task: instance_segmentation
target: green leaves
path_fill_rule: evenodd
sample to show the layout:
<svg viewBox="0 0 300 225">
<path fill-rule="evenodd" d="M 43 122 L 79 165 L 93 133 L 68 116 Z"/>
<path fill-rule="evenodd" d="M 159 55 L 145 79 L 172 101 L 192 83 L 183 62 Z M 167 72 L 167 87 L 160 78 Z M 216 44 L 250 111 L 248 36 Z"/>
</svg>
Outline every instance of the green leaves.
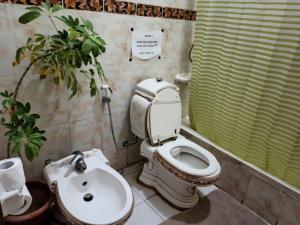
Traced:
<svg viewBox="0 0 300 225">
<path fill-rule="evenodd" d="M 59 11 L 63 9 L 63 6 L 61 5 L 55 5 L 51 8 L 51 12 L 54 13 Z"/>
<path fill-rule="evenodd" d="M 34 11 L 30 11 L 26 13 L 19 18 L 19 22 L 22 24 L 26 24 L 34 20 L 40 16 L 42 15 L 39 11 L 33 10 Z"/>
<path fill-rule="evenodd" d="M 32 11 L 43 12 L 43 9 L 37 6 L 29 6 L 31 7 L 26 7 L 26 9 Z"/>
<path fill-rule="evenodd" d="M 50 54 L 50 55 L 40 60 L 39 66 L 41 66 L 39 71 L 41 79 L 45 79 L 51 75 L 55 84 L 60 85 L 63 81 L 67 81 L 67 88 L 71 91 L 70 98 L 71 98 L 78 94 L 80 90 L 80 84 L 77 78 L 82 73 L 90 82 L 90 92 L 91 96 L 95 96 L 97 88 L 95 80 L 91 80 L 94 74 L 89 71 L 85 71 L 81 69 L 83 65 L 93 68 L 97 71 L 98 77 L 101 79 L 105 76 L 100 63 L 96 60 L 98 56 L 105 52 L 105 42 L 93 29 L 93 24 L 87 20 L 81 20 L 77 18 L 73 18 L 72 16 L 63 16 L 59 17 L 55 17 L 64 23 L 68 28 L 57 32 L 56 34 L 49 36 L 44 36 L 38 33 L 26 47 L 26 51 L 30 51 L 32 57 L 31 61 L 42 55 Z M 60 53 L 60 49 L 66 49 Z M 77 70 L 81 70 L 79 75 Z"/>
<path fill-rule="evenodd" d="M 91 78 L 90 83 L 90 94 L 91 96 L 95 96 L 97 92 L 97 87 L 96 82 L 94 78 Z"/>
<path fill-rule="evenodd" d="M 10 93 L 7 91 L 3 92 L 0 92 L 0 96 L 4 97 L 4 98 L 1 103 L 3 109 L 6 110 L 10 109 L 12 106 L 14 101 L 13 100 L 13 93 Z M 3 114 L 3 111 L 2 112 Z"/>
<path fill-rule="evenodd" d="M 16 52 L 15 61 L 13 64 L 14 66 L 20 63 L 20 62 L 24 57 L 24 55 L 26 48 L 25 46 L 18 48 Z"/>
<path fill-rule="evenodd" d="M 11 152 L 14 154 L 18 154 L 23 148 L 25 150 L 25 154 L 28 159 L 31 160 L 38 156 L 40 150 L 43 144 L 47 140 L 44 136 L 45 132 L 44 130 L 40 130 L 36 125 L 37 119 L 41 118 L 39 115 L 30 113 L 31 107 L 29 103 L 23 103 L 18 101 L 14 101 L 12 97 L 14 95 L 6 91 L 0 93 L 3 99 L 1 104 L 3 109 L 0 112 L 1 116 L 2 115 L 0 124 L 3 128 L 8 129 L 4 136 L 8 136 L 9 141 L 12 146 Z M 9 115 L 9 119 L 7 119 L 7 114 Z"/>
<path fill-rule="evenodd" d="M 51 6 L 50 2 L 46 2 L 39 6 L 34 6 L 26 7 L 26 9 L 30 12 L 28 12 L 24 14 L 19 18 L 19 22 L 22 24 L 26 24 L 34 20 L 39 17 L 45 12 L 47 12 L 47 15 L 50 17 L 52 13 L 55 13 L 63 9 L 62 5 L 55 5 L 51 7 Z"/>
<path fill-rule="evenodd" d="M 82 20 L 84 24 L 84 25 L 89 31 L 93 31 L 93 24 L 88 20 Z"/>
<path fill-rule="evenodd" d="M 86 39 L 83 43 L 81 48 L 81 52 L 86 55 L 89 55 L 93 48 L 94 48 L 93 43 L 90 39 Z"/>
<path fill-rule="evenodd" d="M 64 16 L 56 17 L 57 19 L 62 21 L 64 23 L 69 27 L 71 28 L 75 28 L 79 26 L 79 19 L 77 18 L 74 19 L 73 17 L 69 15 L 68 17 Z"/>
<path fill-rule="evenodd" d="M 76 18 L 68 16 L 53 17 L 63 22 L 67 27 L 66 29 L 58 31 L 52 35 L 35 34 L 33 37 L 29 38 L 25 46 L 21 47 L 17 50 L 14 65 L 18 64 L 26 57 L 32 62 L 38 59 L 40 68 L 39 69 L 39 75 L 41 80 L 45 79 L 52 76 L 55 85 L 59 85 L 66 80 L 67 84 L 67 88 L 71 91 L 70 98 L 71 98 L 78 94 L 81 88 L 77 78 L 81 73 L 90 81 L 90 92 L 91 96 L 96 96 L 97 84 L 94 71 L 87 71 L 81 70 L 82 66 L 86 66 L 89 68 L 94 68 L 98 76 L 98 79 L 105 79 L 104 73 L 100 63 L 97 59 L 97 57 L 105 52 L 106 43 L 94 30 L 93 24 L 88 20 Z M 19 18 L 22 23 L 27 23 L 33 20 L 45 12 L 55 13 L 63 8 L 60 6 L 52 6 L 48 3 L 43 3 L 42 6 L 33 6 L 27 7 L 28 12 Z M 9 102 L 5 102 L 5 104 L 9 104 Z M 77 70 L 80 70 L 79 75 Z"/>
</svg>

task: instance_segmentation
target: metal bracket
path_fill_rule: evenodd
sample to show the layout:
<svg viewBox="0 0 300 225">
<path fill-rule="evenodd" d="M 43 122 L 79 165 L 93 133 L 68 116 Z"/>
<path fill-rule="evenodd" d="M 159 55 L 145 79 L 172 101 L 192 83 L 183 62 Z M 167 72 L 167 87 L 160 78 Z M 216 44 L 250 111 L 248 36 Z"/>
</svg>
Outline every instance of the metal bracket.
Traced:
<svg viewBox="0 0 300 225">
<path fill-rule="evenodd" d="M 138 138 L 136 135 L 134 140 L 128 140 L 124 141 L 122 145 L 123 145 L 124 149 L 126 147 L 132 146 L 130 145 L 134 145 L 138 143 Z"/>
</svg>

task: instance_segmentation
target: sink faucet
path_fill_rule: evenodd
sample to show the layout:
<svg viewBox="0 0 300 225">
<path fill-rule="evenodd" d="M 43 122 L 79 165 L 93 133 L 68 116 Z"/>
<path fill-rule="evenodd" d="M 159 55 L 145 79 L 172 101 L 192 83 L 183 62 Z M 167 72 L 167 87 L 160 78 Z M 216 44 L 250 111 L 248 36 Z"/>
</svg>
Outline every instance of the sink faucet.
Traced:
<svg viewBox="0 0 300 225">
<path fill-rule="evenodd" d="M 84 160 L 84 156 L 82 152 L 78 151 L 75 151 L 71 154 L 74 155 L 72 159 L 70 160 L 69 164 L 71 165 L 75 159 L 76 159 L 78 155 L 79 157 L 75 162 L 75 169 L 80 172 L 84 172 L 84 169 L 85 171 L 87 167 L 85 162 Z"/>
</svg>

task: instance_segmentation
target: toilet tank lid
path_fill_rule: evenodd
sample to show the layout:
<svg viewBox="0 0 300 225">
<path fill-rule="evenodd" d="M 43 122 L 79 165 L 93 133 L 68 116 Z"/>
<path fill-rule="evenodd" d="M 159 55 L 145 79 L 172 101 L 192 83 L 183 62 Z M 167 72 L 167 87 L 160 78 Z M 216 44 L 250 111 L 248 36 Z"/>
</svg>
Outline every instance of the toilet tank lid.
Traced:
<svg viewBox="0 0 300 225">
<path fill-rule="evenodd" d="M 143 95 L 151 99 L 157 95 L 160 91 L 168 88 L 175 89 L 173 90 L 179 91 L 179 89 L 177 86 L 165 81 L 160 78 L 152 78 L 144 80 L 137 84 L 136 91 L 136 93 Z"/>
</svg>

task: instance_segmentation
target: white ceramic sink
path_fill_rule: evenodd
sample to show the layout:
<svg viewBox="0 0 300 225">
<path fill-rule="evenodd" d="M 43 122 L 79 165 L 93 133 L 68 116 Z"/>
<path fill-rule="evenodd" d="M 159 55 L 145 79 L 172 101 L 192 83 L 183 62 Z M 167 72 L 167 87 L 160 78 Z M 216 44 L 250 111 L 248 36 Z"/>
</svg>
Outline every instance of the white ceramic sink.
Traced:
<svg viewBox="0 0 300 225">
<path fill-rule="evenodd" d="M 65 215 L 70 215 L 71 220 L 81 223 L 92 225 L 114 224 L 123 220 L 129 215 L 132 210 L 133 204 L 133 198 L 131 188 L 123 177 L 116 171 L 100 159 L 100 157 L 85 154 L 85 160 L 87 168 L 83 173 L 77 172 L 69 165 L 65 164 L 66 161 L 57 163 L 56 161 L 52 166 L 57 173 L 56 180 L 53 180 L 53 176 L 51 176 L 52 186 L 54 181 L 57 187 L 56 191 L 59 205 Z M 45 174 L 46 174 L 52 171 L 46 168 L 45 168 Z M 57 165 L 60 165 L 59 169 L 57 169 Z M 47 167 L 51 165 L 50 163 Z"/>
</svg>

